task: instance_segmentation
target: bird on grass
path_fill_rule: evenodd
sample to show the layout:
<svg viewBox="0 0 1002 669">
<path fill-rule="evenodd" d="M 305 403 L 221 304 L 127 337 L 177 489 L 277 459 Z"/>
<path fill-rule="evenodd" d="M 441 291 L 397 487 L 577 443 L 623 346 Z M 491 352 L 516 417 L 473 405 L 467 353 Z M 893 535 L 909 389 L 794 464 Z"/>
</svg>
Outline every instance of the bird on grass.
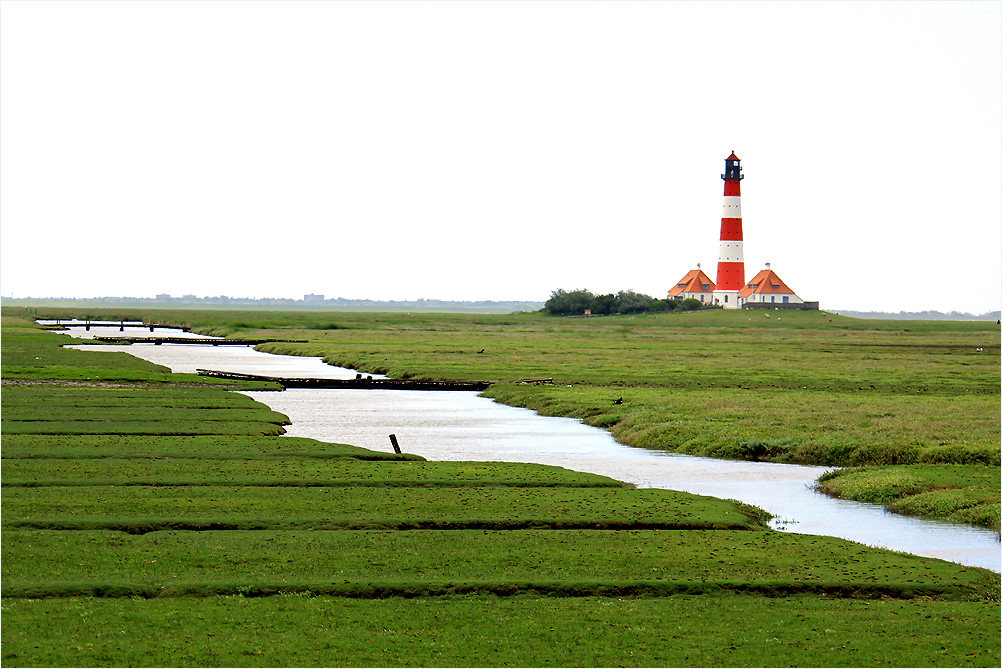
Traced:
<svg viewBox="0 0 1002 669">
<path fill-rule="evenodd" d="M 613 401 L 613 404 L 616 405 L 621 405 L 623 402 L 623 398 L 621 397 Z"/>
</svg>

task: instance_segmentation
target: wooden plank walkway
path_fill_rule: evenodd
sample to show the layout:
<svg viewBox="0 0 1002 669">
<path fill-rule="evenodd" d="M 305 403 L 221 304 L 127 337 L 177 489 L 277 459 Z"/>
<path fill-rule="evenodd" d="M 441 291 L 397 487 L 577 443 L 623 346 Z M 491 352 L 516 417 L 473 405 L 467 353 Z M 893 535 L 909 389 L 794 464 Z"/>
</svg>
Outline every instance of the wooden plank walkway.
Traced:
<svg viewBox="0 0 1002 669">
<path fill-rule="evenodd" d="M 276 339 L 240 339 L 177 337 L 132 337 L 102 336 L 93 338 L 94 340 L 109 343 L 126 343 L 131 344 L 136 343 L 171 344 L 189 344 L 217 346 L 221 345 L 240 346 L 251 346 L 266 343 L 310 343 L 306 340 Z"/>
<path fill-rule="evenodd" d="M 372 389 L 395 390 L 455 390 L 482 391 L 490 386 L 492 382 L 482 381 L 439 381 L 400 379 L 374 379 L 370 376 L 364 377 L 360 374 L 354 379 L 298 378 L 276 377 L 234 373 L 211 370 L 197 369 L 198 375 L 226 379 L 264 381 L 275 382 L 286 388 Z"/>
</svg>

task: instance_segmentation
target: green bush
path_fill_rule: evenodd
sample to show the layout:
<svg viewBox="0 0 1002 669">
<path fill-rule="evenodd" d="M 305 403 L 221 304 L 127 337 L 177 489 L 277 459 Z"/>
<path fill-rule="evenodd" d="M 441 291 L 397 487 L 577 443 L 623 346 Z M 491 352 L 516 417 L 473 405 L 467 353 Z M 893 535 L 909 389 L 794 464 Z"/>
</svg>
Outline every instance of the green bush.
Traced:
<svg viewBox="0 0 1002 669">
<path fill-rule="evenodd" d="M 652 312 L 662 312 L 673 311 L 679 307 L 679 301 L 671 298 L 666 299 L 653 299 L 649 310 Z"/>
<path fill-rule="evenodd" d="M 544 306 L 544 311 L 551 314 L 560 315 L 582 315 L 586 309 L 591 309 L 596 296 L 586 289 L 579 289 L 568 291 L 558 289 L 553 291 Z"/>
</svg>

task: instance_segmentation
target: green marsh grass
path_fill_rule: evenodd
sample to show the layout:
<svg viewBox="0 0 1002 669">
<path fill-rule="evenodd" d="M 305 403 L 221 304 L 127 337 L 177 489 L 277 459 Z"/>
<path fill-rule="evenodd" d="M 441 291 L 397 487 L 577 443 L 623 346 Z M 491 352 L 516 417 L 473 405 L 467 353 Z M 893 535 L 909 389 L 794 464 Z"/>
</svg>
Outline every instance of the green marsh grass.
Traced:
<svg viewBox="0 0 1002 669">
<path fill-rule="evenodd" d="M 944 452 L 969 464 L 999 465 L 998 428 L 998 396 L 976 395 L 959 402 L 955 397 L 938 395 L 870 395 L 775 388 L 767 393 L 746 389 L 609 388 L 589 386 L 558 387 L 498 384 L 484 393 L 506 404 L 530 408 L 544 415 L 570 416 L 609 430 L 618 441 L 628 445 L 715 457 L 838 466 L 873 464 L 906 464 L 939 460 Z M 612 400 L 623 397 L 623 404 L 615 405 Z"/>
<path fill-rule="evenodd" d="M 2 428 L 5 434 L 95 434 L 170 435 L 219 434 L 276 435 L 284 432 L 281 426 L 289 424 L 288 418 L 245 396 L 205 385 L 199 392 L 167 382 L 157 384 L 154 389 L 146 389 L 134 378 L 130 388 L 106 387 L 98 383 L 85 385 L 67 385 L 63 378 L 40 384 L 36 379 L 33 383 L 9 384 L 5 387 L 2 421 Z M 94 354 L 82 351 L 71 351 L 86 358 Z M 50 368 L 49 373 L 57 373 L 57 368 Z"/>
<path fill-rule="evenodd" d="M 3 600 L 3 659 L 5 666 L 563 666 L 705 667 L 710 666 L 955 666 L 993 667 L 999 665 L 998 616 L 987 616 L 981 603 L 925 600 L 857 600 L 803 596 L 774 598 L 729 594 L 649 598 L 599 597 L 561 598 L 460 596 L 363 600 L 295 594 L 258 598 L 241 596 L 139 600 L 76 598 Z"/>
<path fill-rule="evenodd" d="M 5 460 L 48 458 L 77 459 L 184 459 L 248 461 L 292 457 L 307 460 L 353 459 L 370 461 L 405 460 L 424 460 L 420 455 L 380 452 L 349 445 L 326 443 L 307 438 L 285 437 L 278 441 L 264 440 L 254 436 L 217 434 L 180 436 L 172 435 L 121 435 L 117 434 L 83 435 L 56 434 L 50 435 L 3 435 L 3 456 Z"/>
<path fill-rule="evenodd" d="M 637 594 L 753 592 L 768 596 L 811 593 L 840 597 L 935 597 L 946 600 L 978 601 L 990 596 L 997 581 L 981 570 L 868 547 L 832 537 L 809 537 L 765 531 L 693 530 L 478 530 L 241 531 L 163 531 L 137 535 L 98 530 L 76 531 L 19 530 L 4 532 L 4 579 L 7 596 L 44 597 L 83 595 L 164 597 L 238 594 L 242 588 L 254 588 L 255 593 L 306 592 L 366 597 L 371 587 L 422 597 L 451 590 L 497 594 L 533 593 L 561 595 L 575 590 L 582 595 L 607 590 Z"/>
<path fill-rule="evenodd" d="M 119 420 L 104 424 L 99 421 L 29 421 L 3 420 L 2 430 L 11 434 L 105 434 L 110 433 L 126 435 L 192 435 L 224 433 L 238 435 L 268 435 L 277 436 L 284 433 L 284 429 L 275 423 L 265 422 L 233 421 L 211 421 L 192 419 L 167 423 L 160 421 L 135 421 Z"/>
<path fill-rule="evenodd" d="M 469 462 L 430 462 L 420 461 L 386 462 L 375 468 L 363 461 L 344 459 L 306 459 L 299 457 L 252 459 L 152 458 L 119 458 L 106 457 L 81 459 L 24 458 L 4 460 L 3 486 L 100 485 L 238 485 L 343 487 L 364 486 L 425 486 L 626 488 L 630 486 L 614 479 L 555 467 L 522 463 Z"/>
<path fill-rule="evenodd" d="M 841 498 L 884 505 L 895 512 L 990 527 L 999 532 L 1000 498 L 1001 494 L 997 467 L 975 467 L 956 465 L 909 465 L 890 468 L 870 467 L 837 470 L 828 472 L 818 479 L 817 487 L 827 494 Z"/>
<path fill-rule="evenodd" d="M 129 407 L 124 411 L 105 405 L 97 404 L 88 406 L 56 407 L 49 408 L 33 407 L 8 412 L 18 422 L 33 422 L 56 421 L 66 422 L 83 421 L 121 422 L 116 418 L 123 417 L 126 422 L 170 420 L 225 421 L 240 421 L 258 418 L 267 422 L 289 425 L 287 417 L 279 413 L 259 408 L 249 409 L 239 409 L 208 407 L 152 406 Z"/>
<path fill-rule="evenodd" d="M 167 373 L 111 354 L 54 349 L 63 336 L 31 332 L 31 324 L 3 318 L 2 659 L 5 666 L 773 666 L 998 666 L 999 575 L 990 572 L 826 538 L 768 531 L 761 511 L 736 502 L 625 486 L 609 479 L 540 465 L 426 462 L 419 458 L 300 438 L 232 434 L 232 418 L 245 416 L 260 429 L 279 428 L 277 414 L 225 389 L 245 386 Z M 513 379 L 538 375 L 590 378 L 584 389 L 497 385 L 510 402 L 547 403 L 543 411 L 564 412 L 610 428 L 644 429 L 645 420 L 684 424 L 712 404 L 717 387 L 702 386 L 708 373 L 732 379 L 712 358 L 724 350 L 681 352 L 673 385 L 659 385 L 657 369 L 639 359 L 667 337 L 695 345 L 722 326 L 758 337 L 761 329 L 722 320 L 726 315 L 673 320 L 609 319 L 608 328 L 532 316 L 447 316 L 202 313 L 202 327 L 245 336 L 249 325 L 283 338 L 301 330 L 332 358 L 348 354 L 416 377 L 450 373 Z M 743 444 L 754 457 L 784 457 L 812 436 L 790 408 L 774 414 L 772 430 L 758 430 L 741 416 L 740 403 L 708 415 L 691 440 Z M 916 403 L 907 410 L 929 417 L 907 451 L 930 463 L 968 457 L 968 467 L 996 454 L 991 420 L 956 419 L 980 426 L 962 442 L 938 403 Z M 932 347 L 927 379 L 946 378 L 929 393 L 980 398 L 985 368 L 968 377 L 951 371 L 982 364 Z M 767 378 L 785 380 L 792 401 L 816 412 L 825 402 L 808 393 L 828 376 L 803 389 L 780 365 Z M 899 392 L 866 390 L 852 417 L 870 410 L 875 421 L 892 419 L 888 404 L 865 406 L 865 399 Z M 930 327 L 911 336 L 984 338 L 984 331 Z M 836 316 L 825 336 L 878 336 Z M 797 336 L 776 348 L 780 354 L 813 323 L 785 316 L 781 329 Z M 61 428 L 52 434 L 12 434 L 8 427 L 33 423 Z M 848 436 L 850 419 L 831 402 L 829 423 Z M 626 361 L 623 376 L 608 376 L 638 341 L 638 358 Z M 72 434 L 83 423 L 102 424 L 105 434 Z M 811 346 L 802 346 L 787 364 L 807 364 Z M 139 422 L 154 426 L 158 434 L 124 434 Z M 550 334 L 568 351 L 530 350 L 551 345 Z M 497 353 L 480 340 L 516 345 Z M 190 423 L 207 434 L 177 436 Z M 839 382 L 861 381 L 859 369 Z M 878 439 L 867 448 L 887 451 Z"/>
<path fill-rule="evenodd" d="M 762 529 L 761 519 L 732 502 L 661 489 L 535 487 L 530 489 L 503 486 L 483 487 L 397 487 L 392 495 L 372 486 L 345 487 L 231 486 L 161 486 L 3 486 L 3 527 L 64 528 L 120 528 L 127 531 L 144 531 L 148 528 L 222 526 L 253 528 L 299 528 L 360 529 L 433 527 L 446 528 L 499 528 L 548 527 Z"/>
<path fill-rule="evenodd" d="M 626 445 L 714 457 L 835 466 L 951 464 L 968 466 L 975 481 L 986 466 L 997 475 L 1000 462 L 1000 339 L 998 327 L 988 322 L 859 320 L 825 312 L 714 311 L 568 320 L 542 315 L 326 314 L 343 328 L 323 331 L 312 329 L 318 314 L 241 314 L 246 331 L 233 327 L 228 334 L 308 339 L 308 344 L 272 343 L 258 347 L 269 352 L 322 357 L 326 362 L 403 378 L 509 381 L 492 386 L 485 394 L 504 403 L 531 408 L 543 414 L 575 417 L 608 431 Z M 999 527 L 998 515 L 985 508 L 964 518 L 981 526 Z M 187 314 L 189 323 L 208 332 L 222 316 Z M 910 513 L 944 518 L 932 505 L 921 503 L 907 508 Z M 954 505 L 973 506 L 980 494 L 969 487 L 960 497 Z M 553 387 L 511 383 L 512 379 L 553 378 Z"/>
</svg>

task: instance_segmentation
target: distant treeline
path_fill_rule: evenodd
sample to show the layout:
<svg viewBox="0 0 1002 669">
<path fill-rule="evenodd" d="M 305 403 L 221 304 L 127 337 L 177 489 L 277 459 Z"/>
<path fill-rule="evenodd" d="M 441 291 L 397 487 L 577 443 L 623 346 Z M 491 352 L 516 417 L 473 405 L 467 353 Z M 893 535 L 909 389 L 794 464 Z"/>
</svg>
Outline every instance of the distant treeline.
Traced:
<svg viewBox="0 0 1002 669">
<path fill-rule="evenodd" d="M 271 306 L 321 310 L 327 308 L 356 307 L 365 309 L 384 308 L 397 311 L 411 309 L 419 310 L 460 311 L 476 311 L 505 313 L 517 311 L 538 311 L 544 304 L 540 302 L 522 301 L 453 301 L 433 299 L 386 301 L 365 299 L 333 298 L 326 299 L 256 298 L 230 297 L 225 295 L 200 297 L 189 295 L 179 297 L 160 295 L 154 298 L 111 296 L 88 298 L 3 298 L 4 303 L 12 306 L 41 304 L 54 306 L 58 304 L 75 305 L 117 305 L 128 304 L 147 305 L 232 306 L 267 307 Z"/>
<path fill-rule="evenodd" d="M 581 315 L 588 311 L 593 315 L 625 314 L 651 312 L 661 312 L 678 310 L 685 311 L 697 310 L 706 307 L 700 300 L 689 298 L 683 300 L 654 298 L 649 295 L 638 293 L 631 290 L 620 291 L 615 294 L 596 295 L 585 289 L 570 290 L 556 289 L 544 305 L 543 311 L 556 315 Z"/>
</svg>

